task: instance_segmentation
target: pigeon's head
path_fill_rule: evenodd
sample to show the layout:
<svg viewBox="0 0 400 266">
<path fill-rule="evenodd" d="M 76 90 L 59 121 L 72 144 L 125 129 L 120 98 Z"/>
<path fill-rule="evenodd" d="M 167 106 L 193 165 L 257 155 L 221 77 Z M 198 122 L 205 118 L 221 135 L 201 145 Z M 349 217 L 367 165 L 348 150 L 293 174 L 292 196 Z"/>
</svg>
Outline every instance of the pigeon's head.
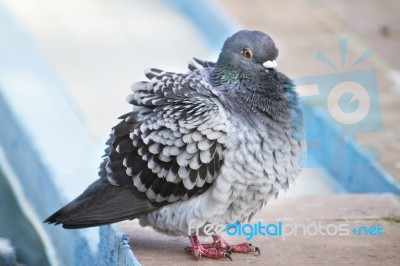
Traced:
<svg viewBox="0 0 400 266">
<path fill-rule="evenodd" d="M 225 42 L 217 63 L 217 71 L 221 74 L 230 79 L 238 79 L 242 76 L 257 76 L 261 73 L 267 73 L 275 69 L 277 65 L 275 60 L 278 55 L 278 50 L 276 47 L 274 42 L 270 36 L 260 31 L 255 31 L 241 30 L 228 38 Z"/>
</svg>

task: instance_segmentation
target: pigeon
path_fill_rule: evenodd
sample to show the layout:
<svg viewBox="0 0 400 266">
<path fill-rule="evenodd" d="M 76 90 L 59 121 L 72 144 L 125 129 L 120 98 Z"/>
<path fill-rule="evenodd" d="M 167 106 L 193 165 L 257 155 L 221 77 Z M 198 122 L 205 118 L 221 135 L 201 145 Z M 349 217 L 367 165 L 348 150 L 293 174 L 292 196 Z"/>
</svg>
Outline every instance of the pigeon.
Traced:
<svg viewBox="0 0 400 266">
<path fill-rule="evenodd" d="M 305 149 L 302 112 L 294 83 L 286 76 L 278 71 L 276 62 L 278 51 L 272 38 L 262 31 L 240 30 L 225 41 L 217 62 L 204 61 L 196 58 L 189 64 L 187 73 L 174 73 L 152 68 L 144 72 L 148 80 L 132 84 L 132 93 L 126 99 L 132 106 L 132 111 L 120 117 L 121 121 L 114 127 L 106 144 L 104 159 L 100 166 L 99 179 L 93 183 L 77 198 L 46 219 L 47 223 L 61 224 L 66 229 L 84 228 L 114 223 L 123 220 L 138 219 L 141 226 L 149 226 L 163 234 L 188 236 L 191 245 L 184 249 L 197 259 L 202 257 L 231 259 L 231 252 L 260 254 L 260 249 L 247 242 L 231 246 L 217 233 L 212 235 L 213 242 L 201 244 L 198 235 L 205 235 L 207 225 L 217 224 L 246 223 L 272 198 L 276 197 L 282 189 L 286 190 L 300 173 L 302 153 Z"/>
</svg>

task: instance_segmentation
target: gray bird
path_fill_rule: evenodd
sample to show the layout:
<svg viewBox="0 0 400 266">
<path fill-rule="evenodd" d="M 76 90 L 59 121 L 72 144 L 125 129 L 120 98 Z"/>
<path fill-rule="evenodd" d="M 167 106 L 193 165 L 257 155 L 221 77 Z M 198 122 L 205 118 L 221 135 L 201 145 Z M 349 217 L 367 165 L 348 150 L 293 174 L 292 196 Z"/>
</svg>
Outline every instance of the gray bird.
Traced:
<svg viewBox="0 0 400 266">
<path fill-rule="evenodd" d="M 281 189 L 286 189 L 300 173 L 300 156 L 304 149 L 302 113 L 295 87 L 290 79 L 276 70 L 277 49 L 272 38 L 263 32 L 242 30 L 227 39 L 216 63 L 195 59 L 198 65 L 191 63 L 187 74 L 167 72 L 156 69 L 146 70 L 145 75 L 150 80 L 132 84 L 133 93 L 126 99 L 133 105 L 132 111 L 120 117 L 122 121 L 113 128 L 99 173 L 100 178 L 92 184 L 76 199 L 49 217 L 44 222 L 60 224 L 69 229 L 82 228 L 114 223 L 122 220 L 138 218 L 142 226 L 152 226 L 155 230 L 172 235 L 188 235 L 192 246 L 184 249 L 196 257 L 230 258 L 231 252 L 250 253 L 261 252 L 249 243 L 229 245 L 217 234 L 213 235 L 213 243 L 200 244 L 197 234 L 204 234 L 204 225 L 240 223 L 248 221 L 262 208 L 271 197 L 276 197 Z"/>
</svg>

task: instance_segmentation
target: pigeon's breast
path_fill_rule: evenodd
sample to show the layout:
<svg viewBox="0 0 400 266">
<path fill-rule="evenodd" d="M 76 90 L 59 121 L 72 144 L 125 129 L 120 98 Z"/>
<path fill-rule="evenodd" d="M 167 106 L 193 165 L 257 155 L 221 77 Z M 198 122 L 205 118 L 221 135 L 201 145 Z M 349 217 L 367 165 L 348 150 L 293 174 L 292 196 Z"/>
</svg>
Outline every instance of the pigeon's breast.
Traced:
<svg viewBox="0 0 400 266">
<path fill-rule="evenodd" d="M 224 163 L 221 169 L 221 173 L 215 184 L 216 187 L 220 186 L 219 183 L 225 184 L 229 184 L 229 205 L 224 216 L 227 221 L 245 221 L 252 217 L 272 196 L 276 196 L 281 189 L 287 189 L 289 185 L 298 175 L 300 171 L 300 165 L 299 160 L 302 150 L 302 140 L 294 138 L 290 128 L 282 127 L 276 124 L 272 127 L 267 127 L 261 128 L 252 126 L 246 118 L 236 115 L 232 115 L 229 120 L 231 121 L 229 135 L 227 136 Z"/>
<path fill-rule="evenodd" d="M 227 126 L 227 133 L 224 144 L 223 160 L 219 174 L 210 188 L 203 193 L 188 200 L 176 202 L 141 217 L 140 222 L 143 226 L 149 225 L 163 233 L 184 235 L 195 233 L 195 228 L 201 228 L 207 224 L 221 224 L 225 225 L 237 221 L 244 222 L 250 219 L 272 196 L 276 196 L 281 189 L 286 189 L 298 175 L 300 171 L 299 159 L 303 148 L 303 141 L 292 136 L 291 128 L 277 123 L 273 124 L 267 124 L 255 125 L 254 120 L 247 116 L 226 110 Z"/>
</svg>

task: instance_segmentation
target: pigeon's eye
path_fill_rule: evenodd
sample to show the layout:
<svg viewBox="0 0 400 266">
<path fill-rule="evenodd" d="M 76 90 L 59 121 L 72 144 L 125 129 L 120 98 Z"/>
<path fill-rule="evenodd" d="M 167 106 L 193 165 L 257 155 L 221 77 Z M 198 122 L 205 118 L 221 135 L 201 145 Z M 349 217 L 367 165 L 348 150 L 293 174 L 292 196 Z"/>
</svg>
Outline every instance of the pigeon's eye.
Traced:
<svg viewBox="0 0 400 266">
<path fill-rule="evenodd" d="M 252 53 L 250 49 L 249 48 L 245 48 L 241 51 L 243 52 L 241 52 L 244 57 L 250 59 L 248 58 L 252 58 Z"/>
</svg>

